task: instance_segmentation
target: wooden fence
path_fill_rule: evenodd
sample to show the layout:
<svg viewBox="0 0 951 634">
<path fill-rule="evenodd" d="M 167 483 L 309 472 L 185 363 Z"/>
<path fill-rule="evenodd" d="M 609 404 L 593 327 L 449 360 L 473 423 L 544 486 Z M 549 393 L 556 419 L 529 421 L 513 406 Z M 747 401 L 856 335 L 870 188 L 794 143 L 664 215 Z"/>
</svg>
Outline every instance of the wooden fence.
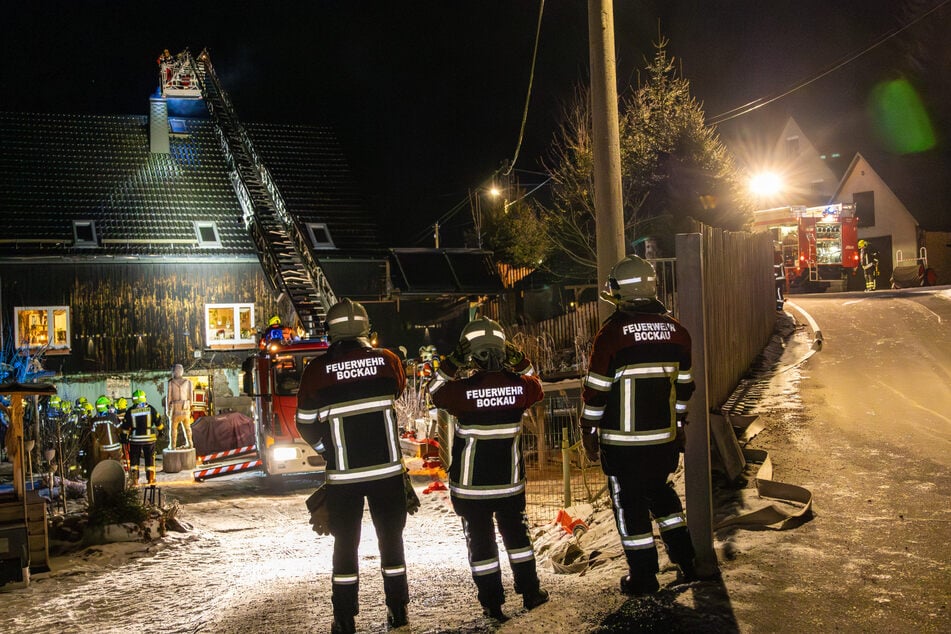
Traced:
<svg viewBox="0 0 951 634">
<path fill-rule="evenodd" d="M 745 373 L 767 344 L 772 334 L 776 317 L 776 302 L 772 246 L 769 233 L 734 232 L 698 225 L 696 232 L 701 234 L 703 243 L 704 290 L 708 370 L 707 387 L 711 407 L 718 407 L 727 399 Z M 586 359 L 577 358 L 580 352 L 588 349 L 599 326 L 597 301 L 580 304 L 573 311 L 538 323 L 514 324 L 514 302 L 504 300 L 488 302 L 484 308 L 487 315 L 500 321 L 513 338 L 518 338 L 542 375 L 584 368 Z M 676 317 L 680 317 L 681 303 L 678 297 L 675 259 L 651 260 L 658 272 L 658 296 Z"/>
</svg>

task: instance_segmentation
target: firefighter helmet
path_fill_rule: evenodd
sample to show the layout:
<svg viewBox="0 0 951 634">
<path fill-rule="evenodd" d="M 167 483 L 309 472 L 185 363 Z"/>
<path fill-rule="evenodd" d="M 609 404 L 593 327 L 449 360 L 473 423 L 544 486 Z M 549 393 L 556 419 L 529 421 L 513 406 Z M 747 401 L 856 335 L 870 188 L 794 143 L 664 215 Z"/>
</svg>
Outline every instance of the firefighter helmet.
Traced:
<svg viewBox="0 0 951 634">
<path fill-rule="evenodd" d="M 360 303 L 351 301 L 349 298 L 345 298 L 330 308 L 327 314 L 326 327 L 328 335 L 332 341 L 345 340 L 350 340 L 369 336 L 369 320 L 366 310 Z"/>
<path fill-rule="evenodd" d="M 647 261 L 637 256 L 631 255 L 619 261 L 612 269 L 608 278 L 605 291 L 610 297 L 619 302 L 634 303 L 641 303 L 652 300 L 656 300 L 656 273 L 654 267 Z"/>
<path fill-rule="evenodd" d="M 132 395 L 132 398 L 135 403 L 146 403 L 146 396 L 143 390 L 135 390 Z"/>
<path fill-rule="evenodd" d="M 501 363 L 505 356 L 506 337 L 503 329 L 498 323 L 491 319 L 483 317 L 469 322 L 463 329 L 460 339 L 466 339 L 469 343 L 471 357 L 483 368 L 493 368 Z"/>
<path fill-rule="evenodd" d="M 280 316 L 274 315 L 276 316 L 271 317 L 268 323 L 269 327 L 270 326 L 280 325 L 282 322 Z"/>
<path fill-rule="evenodd" d="M 112 400 L 108 396 L 102 395 L 97 400 L 95 406 L 96 410 L 101 413 L 105 413 L 109 408 L 112 404 Z"/>
<path fill-rule="evenodd" d="M 81 409 L 83 413 L 88 416 L 92 414 L 95 410 L 93 404 L 87 401 L 81 405 Z"/>
<path fill-rule="evenodd" d="M 867 247 L 868 246 L 868 242 L 867 241 L 863 239 L 864 240 L 859 240 L 857 244 L 858 248 L 862 249 Z"/>
<path fill-rule="evenodd" d="M 124 411 L 128 409 L 128 400 L 124 397 L 119 397 L 116 402 L 116 407 L 118 411 Z"/>
<path fill-rule="evenodd" d="M 62 400 L 58 395 L 53 395 L 49 397 L 48 406 L 48 410 L 57 410 L 61 408 Z"/>
<path fill-rule="evenodd" d="M 88 401 L 85 396 L 81 396 L 76 399 L 75 404 L 78 408 L 82 408 Z"/>
</svg>

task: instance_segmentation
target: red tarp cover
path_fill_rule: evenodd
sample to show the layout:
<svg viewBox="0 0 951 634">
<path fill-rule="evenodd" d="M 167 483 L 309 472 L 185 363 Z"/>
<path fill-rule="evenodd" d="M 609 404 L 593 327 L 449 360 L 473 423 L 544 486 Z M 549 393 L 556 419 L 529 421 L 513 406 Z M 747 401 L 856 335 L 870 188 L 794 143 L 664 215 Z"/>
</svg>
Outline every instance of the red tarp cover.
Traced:
<svg viewBox="0 0 951 634">
<path fill-rule="evenodd" d="M 255 444 L 255 437 L 253 420 L 237 411 L 213 416 L 205 416 L 198 419 L 192 425 L 193 438 L 197 455 L 203 455 L 243 447 Z"/>
</svg>

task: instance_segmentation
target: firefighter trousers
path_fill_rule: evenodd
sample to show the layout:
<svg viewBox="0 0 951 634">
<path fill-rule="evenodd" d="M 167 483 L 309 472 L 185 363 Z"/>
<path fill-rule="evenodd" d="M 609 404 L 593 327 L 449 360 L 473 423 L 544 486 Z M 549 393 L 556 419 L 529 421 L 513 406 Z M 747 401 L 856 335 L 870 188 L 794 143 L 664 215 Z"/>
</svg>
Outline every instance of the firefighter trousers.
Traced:
<svg viewBox="0 0 951 634">
<path fill-rule="evenodd" d="M 502 538 L 513 574 L 515 592 L 519 594 L 532 593 L 539 589 L 534 551 L 529 532 L 527 517 L 525 513 L 525 493 L 509 497 L 480 500 L 465 499 L 452 496 L 453 509 L 461 518 L 467 544 L 471 572 L 478 591 L 478 600 L 483 607 L 491 608 L 500 607 L 505 601 L 494 521 Z"/>
<path fill-rule="evenodd" d="M 659 571 L 658 556 L 653 537 L 652 518 L 657 524 L 669 559 L 683 569 L 692 569 L 694 551 L 687 527 L 683 505 L 678 495 L 668 480 L 679 459 L 679 454 L 674 447 L 660 446 L 657 451 L 670 451 L 672 466 L 669 470 L 662 465 L 663 461 L 652 461 L 652 468 L 641 468 L 635 473 L 625 473 L 609 476 L 608 480 L 615 520 L 632 578 L 637 579 L 655 575 Z"/>
<path fill-rule="evenodd" d="M 129 444 L 130 466 L 130 473 L 135 475 L 135 482 L 138 478 L 138 470 L 140 458 L 144 458 L 147 480 L 150 483 L 154 483 L 156 470 L 155 463 L 155 442 L 143 443 L 133 443 Z"/>
<path fill-rule="evenodd" d="M 328 485 L 327 494 L 330 533 L 334 538 L 332 582 L 332 603 L 335 616 L 352 616 L 358 613 L 359 568 L 358 555 L 365 500 L 368 505 L 378 540 L 386 606 L 396 609 L 409 603 L 403 537 L 407 514 L 403 474 L 383 479 L 353 483 Z"/>
</svg>

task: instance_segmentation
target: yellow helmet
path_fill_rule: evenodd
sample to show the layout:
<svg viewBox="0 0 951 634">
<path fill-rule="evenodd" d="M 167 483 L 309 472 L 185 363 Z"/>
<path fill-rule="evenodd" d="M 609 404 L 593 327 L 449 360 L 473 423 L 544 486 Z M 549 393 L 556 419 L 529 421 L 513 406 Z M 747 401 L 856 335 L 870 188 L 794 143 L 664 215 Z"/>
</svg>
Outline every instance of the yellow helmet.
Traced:
<svg viewBox="0 0 951 634">
<path fill-rule="evenodd" d="M 275 315 L 275 316 L 271 317 L 268 323 L 269 326 L 279 325 L 283 322 L 281 322 L 281 318 L 279 316 Z"/>
<path fill-rule="evenodd" d="M 859 240 L 857 244 L 858 248 L 865 248 L 868 246 L 868 242 L 866 240 L 862 239 L 863 240 Z"/>
</svg>

